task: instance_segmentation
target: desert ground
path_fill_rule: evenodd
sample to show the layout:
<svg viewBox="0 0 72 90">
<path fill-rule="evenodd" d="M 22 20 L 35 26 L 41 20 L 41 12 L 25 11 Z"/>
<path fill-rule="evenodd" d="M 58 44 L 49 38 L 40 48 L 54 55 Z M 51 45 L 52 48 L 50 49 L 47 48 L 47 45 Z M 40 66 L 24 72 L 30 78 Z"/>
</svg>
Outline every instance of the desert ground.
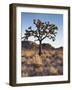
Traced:
<svg viewBox="0 0 72 90">
<path fill-rule="evenodd" d="M 27 77 L 31 76 L 29 77 L 34 76 L 47 76 L 51 75 L 49 76 L 54 75 L 62 75 L 63 73 L 63 48 L 62 47 L 56 48 L 55 48 L 48 44 L 43 44 L 42 47 L 42 54 L 40 55 L 37 53 L 39 52 L 38 45 L 32 42 L 22 42 L 21 58 L 21 76 L 23 77 Z"/>
</svg>

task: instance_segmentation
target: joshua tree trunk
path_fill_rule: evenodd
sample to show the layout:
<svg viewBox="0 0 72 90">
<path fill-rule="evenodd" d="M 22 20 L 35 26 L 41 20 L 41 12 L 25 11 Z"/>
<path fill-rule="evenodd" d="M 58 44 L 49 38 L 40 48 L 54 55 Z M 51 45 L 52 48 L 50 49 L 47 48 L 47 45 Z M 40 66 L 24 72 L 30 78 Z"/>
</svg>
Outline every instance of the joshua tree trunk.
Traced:
<svg viewBox="0 0 72 90">
<path fill-rule="evenodd" d="M 42 53 L 42 41 L 39 41 L 39 55 L 43 54 Z"/>
</svg>

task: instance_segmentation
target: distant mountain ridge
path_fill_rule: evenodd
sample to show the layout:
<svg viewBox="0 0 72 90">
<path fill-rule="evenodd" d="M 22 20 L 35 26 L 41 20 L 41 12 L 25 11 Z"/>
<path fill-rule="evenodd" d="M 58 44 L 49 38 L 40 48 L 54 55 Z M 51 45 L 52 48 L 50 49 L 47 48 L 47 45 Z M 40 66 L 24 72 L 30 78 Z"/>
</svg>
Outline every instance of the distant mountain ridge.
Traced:
<svg viewBox="0 0 72 90">
<path fill-rule="evenodd" d="M 38 48 L 39 46 L 40 45 L 36 43 L 31 41 L 22 41 L 21 43 L 21 47 L 25 49 L 29 49 Z M 63 48 L 64 47 L 55 48 L 51 45 L 46 43 L 42 43 L 42 49 L 47 49 L 56 50 L 54 49 L 62 50 Z"/>
</svg>

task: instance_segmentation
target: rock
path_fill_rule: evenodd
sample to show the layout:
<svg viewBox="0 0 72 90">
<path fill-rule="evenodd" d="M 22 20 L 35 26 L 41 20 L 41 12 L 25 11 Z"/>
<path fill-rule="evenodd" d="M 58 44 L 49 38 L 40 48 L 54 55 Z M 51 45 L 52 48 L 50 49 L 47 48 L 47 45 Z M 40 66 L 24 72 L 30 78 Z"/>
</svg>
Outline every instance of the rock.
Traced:
<svg viewBox="0 0 72 90">
<path fill-rule="evenodd" d="M 59 65 L 57 66 L 58 72 L 61 76 L 63 73 L 63 67 Z"/>
<path fill-rule="evenodd" d="M 63 61 L 59 59 L 55 62 L 59 65 L 63 65 Z"/>
<path fill-rule="evenodd" d="M 44 67 L 42 75 L 43 73 L 44 76 L 49 75 L 50 75 L 49 69 L 50 71 L 49 66 L 46 67 Z"/>
<path fill-rule="evenodd" d="M 48 64 L 51 64 L 51 60 L 47 58 L 46 60 Z"/>
<path fill-rule="evenodd" d="M 37 72 L 43 72 L 43 67 L 41 66 L 37 68 L 35 68 L 36 73 Z"/>
<path fill-rule="evenodd" d="M 51 63 L 52 66 L 56 67 L 57 66 L 56 62 Z"/>
</svg>

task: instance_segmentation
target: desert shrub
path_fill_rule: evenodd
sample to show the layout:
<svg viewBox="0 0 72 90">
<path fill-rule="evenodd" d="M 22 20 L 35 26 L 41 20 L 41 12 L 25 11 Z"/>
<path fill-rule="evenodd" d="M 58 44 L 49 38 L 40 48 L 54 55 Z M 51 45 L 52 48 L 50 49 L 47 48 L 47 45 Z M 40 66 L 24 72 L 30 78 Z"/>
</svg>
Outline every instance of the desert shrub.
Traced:
<svg viewBox="0 0 72 90">
<path fill-rule="evenodd" d="M 28 51 L 24 51 L 23 56 L 28 58 L 29 57 L 33 57 L 35 53 L 33 50 L 26 50 Z"/>
<path fill-rule="evenodd" d="M 24 77 L 28 76 L 28 71 L 26 66 L 22 66 L 21 71 L 21 76 Z"/>
<path fill-rule="evenodd" d="M 33 59 L 32 64 L 35 64 L 42 65 L 42 61 L 41 57 L 37 54 L 33 56 Z"/>
<path fill-rule="evenodd" d="M 21 74 L 22 72 L 22 76 L 26 76 L 24 77 L 29 76 L 37 76 L 52 75 L 59 75 L 63 74 L 63 55 L 62 51 L 57 52 L 59 51 L 53 52 L 50 50 L 51 51 L 46 50 L 42 50 L 42 54 L 40 55 L 39 56 L 39 51 L 37 50 L 38 51 L 30 50 L 26 50 L 28 51 L 25 50 L 23 51 L 22 52 L 22 57 L 21 64 L 22 62 L 22 67 L 21 72 L 22 70 Z"/>
<path fill-rule="evenodd" d="M 50 74 L 53 75 L 58 75 L 58 69 L 52 66 L 51 65 L 49 72 L 50 70 Z"/>
</svg>

